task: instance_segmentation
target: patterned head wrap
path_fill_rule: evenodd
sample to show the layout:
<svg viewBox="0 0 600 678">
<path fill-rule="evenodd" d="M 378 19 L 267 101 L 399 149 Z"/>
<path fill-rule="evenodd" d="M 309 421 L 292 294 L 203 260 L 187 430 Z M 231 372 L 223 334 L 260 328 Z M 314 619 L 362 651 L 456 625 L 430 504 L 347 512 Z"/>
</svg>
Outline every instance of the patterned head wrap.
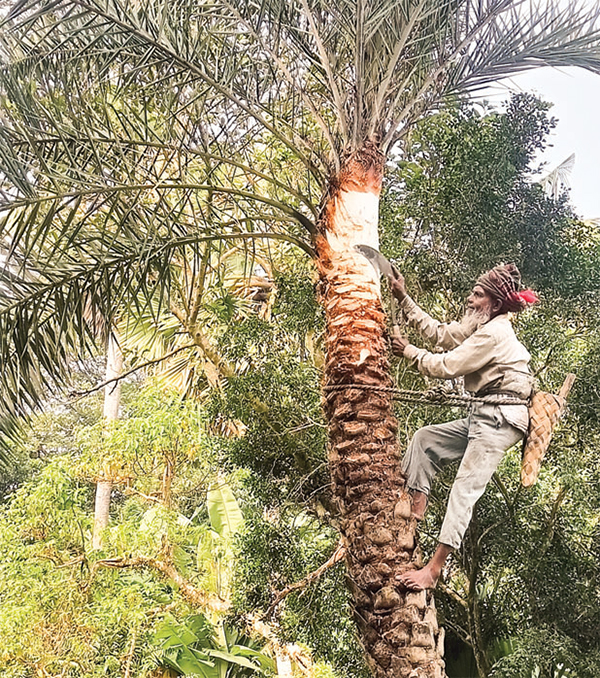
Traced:
<svg viewBox="0 0 600 678">
<path fill-rule="evenodd" d="M 498 313 L 517 312 L 523 311 L 529 305 L 536 303 L 538 299 L 537 295 L 530 289 L 524 290 L 520 290 L 521 282 L 521 276 L 516 264 L 503 264 L 495 267 L 478 278 L 476 285 L 480 286 L 493 298 L 503 303 Z"/>
</svg>

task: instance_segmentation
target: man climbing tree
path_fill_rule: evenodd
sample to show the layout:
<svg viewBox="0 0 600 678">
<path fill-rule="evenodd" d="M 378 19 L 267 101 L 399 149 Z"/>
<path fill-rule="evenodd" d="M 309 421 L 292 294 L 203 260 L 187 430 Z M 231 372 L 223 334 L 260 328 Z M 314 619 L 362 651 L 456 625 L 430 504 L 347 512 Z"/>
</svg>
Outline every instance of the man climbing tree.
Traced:
<svg viewBox="0 0 600 678">
<path fill-rule="evenodd" d="M 410 344 L 407 338 L 397 333 L 392 337 L 392 350 L 396 354 L 414 362 L 420 371 L 428 377 L 447 379 L 463 376 L 466 390 L 485 400 L 476 402 L 465 419 L 424 427 L 415 434 L 401 464 L 411 495 L 411 515 L 419 521 L 424 517 L 433 478 L 439 470 L 454 461 L 461 463 L 452 488 L 436 551 L 427 565 L 419 570 L 411 570 L 399 576 L 398 580 L 409 589 L 420 590 L 435 587 L 448 555 L 459 546 L 470 521 L 473 508 L 500 462 L 505 451 L 524 437 L 527 430 L 528 416 L 526 401 L 531 395 L 533 379 L 528 366 L 531 355 L 515 336 L 508 313 L 521 311 L 538 299 L 531 290 L 519 291 L 521 276 L 515 264 L 497 266 L 479 277 L 467 301 L 467 310 L 461 322 L 440 323 L 423 311 L 407 294 L 403 276 L 399 273 L 392 283 L 392 292 L 399 301 L 410 323 L 426 339 L 447 351 L 443 353 L 432 353 Z"/>
</svg>

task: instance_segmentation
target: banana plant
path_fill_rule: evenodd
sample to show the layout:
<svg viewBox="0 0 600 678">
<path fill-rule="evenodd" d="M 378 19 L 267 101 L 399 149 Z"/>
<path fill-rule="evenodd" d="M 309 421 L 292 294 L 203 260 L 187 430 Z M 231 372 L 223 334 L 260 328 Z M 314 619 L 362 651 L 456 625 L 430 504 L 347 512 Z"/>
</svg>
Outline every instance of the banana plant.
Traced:
<svg viewBox="0 0 600 678">
<path fill-rule="evenodd" d="M 236 499 L 230 486 L 224 482 L 212 484 L 207 493 L 207 505 L 211 528 L 199 540 L 197 551 L 197 561 L 198 569 L 208 570 L 208 587 L 215 593 L 221 597 L 227 598 L 229 593 L 233 554 L 231 547 L 233 538 L 243 524 L 243 516 Z"/>
<path fill-rule="evenodd" d="M 213 626 L 203 614 L 196 614 L 188 617 L 179 623 L 172 619 L 165 620 L 156 632 L 154 639 L 160 649 L 158 657 L 160 663 L 174 670 L 181 676 L 192 676 L 206 678 L 240 678 L 257 674 L 275 673 L 275 662 L 260 650 L 258 645 L 229 626 L 223 625 L 219 628 Z"/>
<path fill-rule="evenodd" d="M 236 678 L 253 674 L 275 672 L 274 661 L 261 651 L 258 645 L 221 620 L 212 623 L 204 614 L 196 614 L 185 618 L 181 623 L 172 618 L 165 620 L 154 637 L 161 649 L 160 662 L 176 671 L 183 676 L 201 676 L 205 678 Z M 243 525 L 243 516 L 231 487 L 225 481 L 212 484 L 207 493 L 207 506 L 211 528 L 198 543 L 197 562 L 199 569 L 209 568 L 215 592 L 222 597 L 227 595 L 232 558 L 231 540 Z"/>
</svg>

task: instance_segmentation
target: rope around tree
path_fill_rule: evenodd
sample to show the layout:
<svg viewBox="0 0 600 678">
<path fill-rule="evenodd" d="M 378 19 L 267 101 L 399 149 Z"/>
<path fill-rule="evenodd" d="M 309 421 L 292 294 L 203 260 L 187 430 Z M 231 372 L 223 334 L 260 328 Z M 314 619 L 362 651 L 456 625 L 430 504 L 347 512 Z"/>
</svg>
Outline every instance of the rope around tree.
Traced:
<svg viewBox="0 0 600 678">
<path fill-rule="evenodd" d="M 431 389 L 427 391 L 420 391 L 355 383 L 326 385 L 322 388 L 326 392 L 342 391 L 346 389 L 355 389 L 386 393 L 391 393 L 395 400 L 441 406 L 466 407 L 474 403 L 485 403 L 509 405 L 530 405 L 530 400 L 507 394 L 498 393 L 479 397 L 465 394 L 449 393 L 439 389 Z"/>
<path fill-rule="evenodd" d="M 549 446 L 555 427 L 565 411 L 567 398 L 576 377 L 568 373 L 558 395 L 538 391 L 529 399 L 524 399 L 504 393 L 491 394 L 479 397 L 464 394 L 448 393 L 438 388 L 427 391 L 419 391 L 355 383 L 330 385 L 323 386 L 325 392 L 335 392 L 347 389 L 357 389 L 378 392 L 391 393 L 394 399 L 412 403 L 445 406 L 467 407 L 474 403 L 487 403 L 507 405 L 527 405 L 529 412 L 530 422 L 529 429 L 525 438 L 522 455 L 521 480 L 523 486 L 529 487 L 536 483 L 543 458 Z"/>
</svg>

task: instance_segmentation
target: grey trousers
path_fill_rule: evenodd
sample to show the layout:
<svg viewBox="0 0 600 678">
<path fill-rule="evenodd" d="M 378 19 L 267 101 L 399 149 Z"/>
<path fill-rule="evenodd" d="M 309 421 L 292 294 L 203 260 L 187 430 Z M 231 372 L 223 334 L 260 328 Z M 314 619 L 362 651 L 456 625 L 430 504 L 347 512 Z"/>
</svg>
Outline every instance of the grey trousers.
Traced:
<svg viewBox="0 0 600 678">
<path fill-rule="evenodd" d="M 507 449 L 523 438 L 524 433 L 508 423 L 502 413 L 505 406 L 490 404 L 475 404 L 467 418 L 442 424 L 423 427 L 416 432 L 403 459 L 402 469 L 407 478 L 407 488 L 429 494 L 432 481 L 438 471 L 454 461 L 460 461 L 460 465 L 450 493 L 447 509 L 438 541 L 453 548 L 458 548 L 470 521 L 475 504 L 482 494 Z"/>
</svg>

